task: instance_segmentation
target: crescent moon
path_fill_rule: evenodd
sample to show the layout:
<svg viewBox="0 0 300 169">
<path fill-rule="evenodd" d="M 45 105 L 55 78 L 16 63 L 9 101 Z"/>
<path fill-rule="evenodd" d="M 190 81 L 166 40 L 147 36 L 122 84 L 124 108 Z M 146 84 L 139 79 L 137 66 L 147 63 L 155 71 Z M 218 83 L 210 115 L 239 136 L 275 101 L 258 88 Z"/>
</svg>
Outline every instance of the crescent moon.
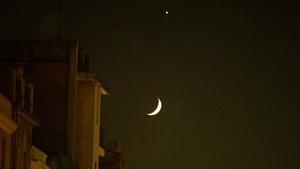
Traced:
<svg viewBox="0 0 300 169">
<path fill-rule="evenodd" d="M 160 112 L 162 105 L 161 101 L 158 97 L 158 104 L 156 109 L 151 113 L 150 113 L 146 115 L 152 116 L 158 114 Z"/>
</svg>

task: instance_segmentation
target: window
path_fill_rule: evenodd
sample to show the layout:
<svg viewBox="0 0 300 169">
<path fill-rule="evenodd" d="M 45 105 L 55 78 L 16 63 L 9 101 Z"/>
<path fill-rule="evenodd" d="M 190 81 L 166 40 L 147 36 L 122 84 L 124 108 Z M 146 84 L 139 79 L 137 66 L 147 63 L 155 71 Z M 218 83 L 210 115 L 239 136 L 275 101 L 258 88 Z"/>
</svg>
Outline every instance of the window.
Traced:
<svg viewBox="0 0 300 169">
<path fill-rule="evenodd" d="M 94 163 L 94 168 L 97 169 L 97 162 Z"/>
<path fill-rule="evenodd" d="M 27 83 L 26 83 L 25 87 L 24 102 L 24 107 L 25 111 L 29 113 L 33 113 L 34 96 L 34 88 L 33 84 Z"/>
<path fill-rule="evenodd" d="M 25 79 L 23 77 L 23 69 L 24 68 L 20 67 L 15 70 L 13 70 L 13 98 L 14 102 L 18 105 L 19 104 L 23 106 L 24 106 L 24 97 L 25 83 Z"/>
<path fill-rule="evenodd" d="M 1 157 L 0 161 L 1 165 L 1 169 L 5 169 L 5 162 L 6 158 L 5 160 L 6 154 L 6 140 L 3 138 L 1 138 L 1 143 L 0 147 L 1 153 Z"/>
<path fill-rule="evenodd" d="M 97 112 L 96 120 L 96 124 L 99 124 L 100 118 L 100 103 L 101 105 L 100 101 L 101 95 L 100 91 L 100 87 L 98 87 L 97 94 L 96 102 L 97 106 L 97 108 L 96 112 L 97 110 L 96 114 Z"/>
</svg>

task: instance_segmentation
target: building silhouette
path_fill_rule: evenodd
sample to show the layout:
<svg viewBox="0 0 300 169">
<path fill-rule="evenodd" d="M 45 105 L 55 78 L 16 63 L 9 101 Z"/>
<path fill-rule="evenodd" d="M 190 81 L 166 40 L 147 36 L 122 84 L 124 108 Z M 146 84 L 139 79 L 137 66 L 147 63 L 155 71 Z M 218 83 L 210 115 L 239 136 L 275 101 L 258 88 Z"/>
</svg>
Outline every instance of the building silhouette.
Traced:
<svg viewBox="0 0 300 169">
<path fill-rule="evenodd" d="M 6 77 L 11 80 L 8 81 L 2 81 L 2 83 L 6 83 L 10 90 L 10 95 L 6 96 L 1 93 L 0 116 L 2 117 L 1 122 L 1 149 L 1 168 L 10 169 L 8 168 L 26 169 L 30 168 L 31 157 L 32 137 L 32 129 L 39 125 L 39 121 L 33 116 L 33 88 L 32 84 L 27 82 L 23 75 L 23 67 L 19 67 L 12 69 L 12 73 Z"/>
<path fill-rule="evenodd" d="M 106 142 L 105 149 L 105 157 L 100 157 L 100 168 L 103 169 L 122 169 L 124 165 L 124 159 L 122 151 L 120 142 L 115 141 L 111 141 L 107 143 Z"/>
<path fill-rule="evenodd" d="M 80 48 L 77 41 L 58 40 L 46 41 L 24 40 L 6 40 L 0 40 L 0 91 L 11 99 L 13 104 L 22 105 L 15 109 L 16 113 L 10 120 L 17 122 L 19 129 L 12 135 L 17 146 L 21 143 L 20 139 L 28 139 L 26 150 L 25 163 L 19 158 L 22 150 L 18 147 L 17 152 L 11 151 L 14 159 L 9 159 L 10 161 L 15 160 L 20 161 L 20 166 L 17 162 L 13 168 L 22 169 L 28 169 L 30 165 L 30 151 L 32 144 L 48 155 L 48 165 L 53 168 L 57 163 L 61 163 L 72 168 L 85 169 L 95 169 L 99 168 L 99 157 L 104 156 L 105 152 L 103 148 L 99 145 L 101 139 L 100 136 L 101 95 L 107 94 L 106 90 L 91 71 L 89 56 L 85 54 L 83 49 Z M 21 112 L 25 109 L 25 113 Z M 45 161 L 41 158 L 36 158 Z"/>
<path fill-rule="evenodd" d="M 10 169 L 11 167 L 11 161 L 13 141 L 13 135 L 15 132 L 17 128 L 17 124 L 16 123 L 13 119 L 13 105 L 11 101 L 5 96 L 0 92 L 0 168 L 3 169 Z"/>
</svg>

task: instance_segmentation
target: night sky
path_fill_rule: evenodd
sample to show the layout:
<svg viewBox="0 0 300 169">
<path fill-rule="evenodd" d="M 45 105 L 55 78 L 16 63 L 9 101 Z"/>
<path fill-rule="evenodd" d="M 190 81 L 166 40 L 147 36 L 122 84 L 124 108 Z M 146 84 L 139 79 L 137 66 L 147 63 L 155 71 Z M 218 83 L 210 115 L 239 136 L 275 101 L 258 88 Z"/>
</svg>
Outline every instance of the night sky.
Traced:
<svg viewBox="0 0 300 169">
<path fill-rule="evenodd" d="M 300 13 L 297 5 L 282 1 L 256 1 L 184 0 L 84 0 L 64 0 L 63 16 L 63 37 L 67 40 L 78 40 L 80 44 L 92 58 L 93 68 L 112 95 L 103 97 L 102 108 L 102 123 L 105 130 L 105 140 L 116 140 L 121 142 L 125 158 L 125 169 L 299 169 L 300 135 L 299 113 L 300 89 L 299 67 L 300 23 Z M 0 38 L 54 39 L 57 33 L 58 3 L 54 1 L 38 0 L 24 2 L 16 1 L 1 3 L 0 10 L 1 25 L 0 30 Z M 163 105 L 161 112 L 157 116 L 150 117 L 146 115 L 154 110 L 157 104 L 157 97 L 161 98 Z M 170 14 L 165 14 L 166 9 Z"/>
</svg>

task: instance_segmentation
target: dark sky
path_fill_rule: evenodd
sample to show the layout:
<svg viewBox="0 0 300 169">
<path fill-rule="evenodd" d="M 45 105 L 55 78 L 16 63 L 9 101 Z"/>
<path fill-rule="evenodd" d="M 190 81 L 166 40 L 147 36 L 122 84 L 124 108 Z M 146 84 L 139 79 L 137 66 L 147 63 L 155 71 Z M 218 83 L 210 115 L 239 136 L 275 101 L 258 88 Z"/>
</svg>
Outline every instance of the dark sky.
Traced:
<svg viewBox="0 0 300 169">
<path fill-rule="evenodd" d="M 151 1 L 139 0 L 64 0 L 63 25 L 65 39 L 78 39 L 80 44 L 93 59 L 94 70 L 107 85 L 112 95 L 103 98 L 102 111 L 102 120 L 105 131 L 105 140 L 119 140 L 122 144 L 125 157 L 125 169 L 132 169 L 299 169 L 300 136 L 299 113 L 300 90 L 299 65 L 300 26 L 298 5 L 282 1 L 231 1 L 209 0 L 198 1 L 194 0 L 155 0 Z M 0 38 L 50 39 L 56 36 L 57 29 L 57 2 L 42 0 L 34 1 L 21 2 L 13 1 L 1 4 L 0 11 Z M 155 109 L 159 96 L 164 104 L 161 113 L 152 117 L 145 115 Z M 165 15 L 164 10 L 169 10 L 169 15 Z"/>
</svg>

